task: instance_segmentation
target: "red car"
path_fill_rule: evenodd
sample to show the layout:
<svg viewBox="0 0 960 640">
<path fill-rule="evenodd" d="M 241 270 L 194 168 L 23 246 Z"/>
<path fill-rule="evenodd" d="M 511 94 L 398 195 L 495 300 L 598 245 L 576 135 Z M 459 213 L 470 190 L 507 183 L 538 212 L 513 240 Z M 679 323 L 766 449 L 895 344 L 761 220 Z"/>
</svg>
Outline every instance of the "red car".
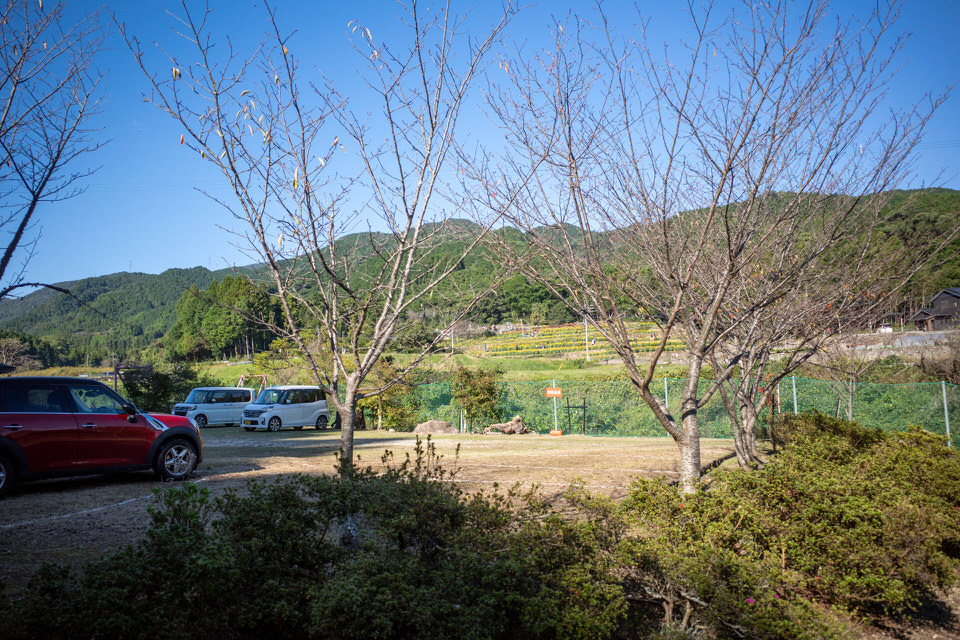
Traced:
<svg viewBox="0 0 960 640">
<path fill-rule="evenodd" d="M 186 417 L 144 414 L 104 384 L 89 379 L 60 377 L 11 377 L 0 379 L 0 497 L 9 492 L 17 481 L 69 475 L 152 469 L 161 480 L 185 480 L 202 460 L 203 444 L 198 430 Z"/>
</svg>

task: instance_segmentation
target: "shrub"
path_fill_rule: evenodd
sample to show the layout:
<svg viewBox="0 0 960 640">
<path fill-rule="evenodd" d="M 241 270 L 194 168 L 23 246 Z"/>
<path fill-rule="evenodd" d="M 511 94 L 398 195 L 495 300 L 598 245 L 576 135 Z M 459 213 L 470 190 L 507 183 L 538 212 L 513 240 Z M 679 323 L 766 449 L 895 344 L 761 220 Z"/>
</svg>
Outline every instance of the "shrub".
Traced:
<svg viewBox="0 0 960 640">
<path fill-rule="evenodd" d="M 817 412 L 799 415 L 783 414 L 771 429 L 771 438 L 776 447 L 782 447 L 798 439 L 811 440 L 833 439 L 840 445 L 854 452 L 873 445 L 885 439 L 884 432 L 879 429 L 862 426 L 858 423 L 827 416 Z"/>
<path fill-rule="evenodd" d="M 454 373 L 454 379 L 452 387 L 452 394 L 471 426 L 471 430 L 475 421 L 483 418 L 492 419 L 496 418 L 497 406 L 504 395 L 499 382 L 504 372 L 498 368 L 491 370 L 478 369 L 472 370 L 460 366 Z"/>
<path fill-rule="evenodd" d="M 428 440 L 400 463 L 385 453 L 386 472 L 356 469 L 352 477 L 292 477 L 252 484 L 214 499 L 195 484 L 158 491 L 150 527 L 141 542 L 86 567 L 81 576 L 51 565 L 43 568 L 16 602 L 0 597 L 0 625 L 8 638 L 75 637 L 173 638 L 188 635 L 215 638 L 661 638 L 841 638 L 850 634 L 843 613 L 906 611 L 939 588 L 955 584 L 960 566 L 960 458 L 938 437 L 918 430 L 885 434 L 821 416 L 807 416 L 775 426 L 784 447 L 771 463 L 759 470 L 722 472 L 695 494 L 684 495 L 665 482 L 638 481 L 621 503 L 571 488 L 561 503 L 548 503 L 534 491 L 464 495 Z"/>
<path fill-rule="evenodd" d="M 121 377 L 126 396 L 141 410 L 156 412 L 170 412 L 175 403 L 184 399 L 194 387 L 219 386 L 216 380 L 208 376 L 199 374 L 195 369 L 188 365 L 165 365 L 161 364 L 149 369 L 136 369 L 123 371 Z"/>
<path fill-rule="evenodd" d="M 939 437 L 918 431 L 885 434 L 819 415 L 790 420 L 777 428 L 786 445 L 773 462 L 753 473 L 738 470 L 721 473 L 708 487 L 693 495 L 684 495 L 662 482 L 642 481 L 635 484 L 622 509 L 638 535 L 622 547 L 628 592 L 662 603 L 667 624 L 686 629 L 696 623 L 709 625 L 719 637 L 792 638 L 832 637 L 843 631 L 821 605 L 836 606 L 855 612 L 895 612 L 911 608 L 939 588 L 955 584 L 960 566 L 960 498 L 954 489 L 960 481 L 960 458 Z"/>
<path fill-rule="evenodd" d="M 334 477 L 293 477 L 254 483 L 212 501 L 206 490 L 191 484 L 158 492 L 150 528 L 140 543 L 87 566 L 80 576 L 52 566 L 41 569 L 14 607 L 0 607 L 0 622 L 8 638 L 77 637 L 172 638 L 190 636 L 217 638 L 604 638 L 613 632 L 624 609 L 618 581 L 609 572 L 609 559 L 590 523 L 543 516 L 543 507 L 514 493 L 466 496 L 449 479 L 430 444 L 383 474 L 357 469 L 349 481 Z"/>
</svg>

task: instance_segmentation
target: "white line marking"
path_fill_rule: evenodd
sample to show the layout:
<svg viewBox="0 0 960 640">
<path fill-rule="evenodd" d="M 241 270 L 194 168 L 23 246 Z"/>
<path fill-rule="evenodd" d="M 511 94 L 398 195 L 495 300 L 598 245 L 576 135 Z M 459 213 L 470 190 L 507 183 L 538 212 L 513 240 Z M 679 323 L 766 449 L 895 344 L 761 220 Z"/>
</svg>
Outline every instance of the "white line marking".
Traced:
<svg viewBox="0 0 960 640">
<path fill-rule="evenodd" d="M 0 529 L 4 530 L 24 526 L 31 525 L 43 522 L 51 521 L 84 515 L 116 507 L 147 498 L 148 496 L 141 496 L 110 505 L 103 506 L 67 514 L 63 514 L 14 523 L 0 526 Z"/>
<path fill-rule="evenodd" d="M 97 512 L 121 506 L 152 497 L 152 492 L 151 494 L 128 499 L 117 503 L 102 506 L 71 513 L 63 514 L 3 525 L 0 525 L 0 530 L 4 530 L 46 522 L 53 521 L 75 517 Z M 193 482 L 198 484 L 204 481 L 206 478 L 201 478 Z"/>
</svg>

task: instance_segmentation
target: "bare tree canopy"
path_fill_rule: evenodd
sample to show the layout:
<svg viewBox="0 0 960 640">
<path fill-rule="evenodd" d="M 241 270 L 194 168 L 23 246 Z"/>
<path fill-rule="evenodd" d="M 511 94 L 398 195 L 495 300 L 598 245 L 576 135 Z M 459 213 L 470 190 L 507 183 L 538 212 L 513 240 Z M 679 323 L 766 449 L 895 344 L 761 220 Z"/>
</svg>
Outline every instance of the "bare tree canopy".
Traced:
<svg viewBox="0 0 960 640">
<path fill-rule="evenodd" d="M 35 216 L 39 203 L 62 200 L 78 194 L 81 188 L 77 181 L 91 173 L 91 168 L 77 166 L 79 157 L 100 145 L 89 126 L 99 107 L 101 74 L 93 68 L 95 55 L 102 49 L 106 31 L 99 11 L 71 23 L 65 18 L 66 2 L 48 2 L 46 6 L 33 0 L 6 0 L 0 18 L 0 147 L 0 228 L 8 238 L 0 260 L 0 300 L 20 288 L 47 285 L 25 281 L 26 268 L 39 238 Z"/>
<path fill-rule="evenodd" d="M 341 419 L 341 458 L 347 469 L 353 458 L 353 430 L 357 402 L 397 384 L 440 338 L 439 332 L 418 358 L 388 379 L 370 375 L 400 327 L 414 320 L 413 312 L 478 244 L 486 230 L 473 225 L 458 254 L 439 256 L 430 250 L 461 227 L 454 219 L 463 198 L 450 189 L 454 162 L 461 158 L 458 124 L 470 88 L 515 11 L 509 2 L 482 37 L 471 36 L 450 3 L 427 8 L 414 0 L 400 10 L 407 41 L 396 46 L 383 42 L 360 21 L 347 25 L 371 102 L 355 103 L 334 88 L 303 81 L 294 38 L 280 30 L 275 10 L 268 7 L 264 18 L 271 35 L 246 58 L 206 31 L 209 12 L 196 12 L 184 1 L 176 18 L 183 41 L 162 50 L 166 63 L 162 75 L 131 34 L 123 34 L 154 89 L 149 99 L 183 126 L 182 142 L 221 171 L 233 194 L 221 202 L 242 224 L 238 233 L 253 259 L 266 265 L 283 311 L 280 323 L 268 323 L 274 332 L 294 345 L 305 366 L 336 407 Z M 444 301 L 451 322 L 468 310 L 470 297 Z"/>
<path fill-rule="evenodd" d="M 713 4 L 691 5 L 692 39 L 666 47 L 662 57 L 642 26 L 637 34 L 621 33 L 600 12 L 593 24 L 576 17 L 555 26 L 555 45 L 536 56 L 518 56 L 503 65 L 509 79 L 491 92 L 490 105 L 509 137 L 508 148 L 477 177 L 477 206 L 501 213 L 525 233 L 524 251 L 511 251 L 514 260 L 579 311 L 596 310 L 591 321 L 614 347 L 638 392 L 680 448 L 682 486 L 692 491 L 700 475 L 698 412 L 726 381 L 769 345 L 757 343 L 751 327 L 793 320 L 775 331 L 777 340 L 808 334 L 822 336 L 830 323 L 820 321 L 850 298 L 884 295 L 908 252 L 900 245 L 897 260 L 878 262 L 888 249 L 881 229 L 894 213 L 885 208 L 885 192 L 900 185 L 911 172 L 911 153 L 942 96 L 922 96 L 914 105 L 890 105 L 886 91 L 905 38 L 896 33 L 897 5 L 883 3 L 864 19 L 836 19 L 826 1 L 797 2 L 741 3 L 730 13 Z M 668 339 L 680 337 L 685 344 L 688 369 L 678 414 L 649 388 Z M 637 357 L 624 319 L 646 315 L 663 328 L 661 343 L 647 363 Z M 701 381 L 703 367 L 714 364 L 714 380 Z M 531 161 L 544 156 L 530 182 Z M 812 346 L 801 338 L 798 354 Z"/>
</svg>

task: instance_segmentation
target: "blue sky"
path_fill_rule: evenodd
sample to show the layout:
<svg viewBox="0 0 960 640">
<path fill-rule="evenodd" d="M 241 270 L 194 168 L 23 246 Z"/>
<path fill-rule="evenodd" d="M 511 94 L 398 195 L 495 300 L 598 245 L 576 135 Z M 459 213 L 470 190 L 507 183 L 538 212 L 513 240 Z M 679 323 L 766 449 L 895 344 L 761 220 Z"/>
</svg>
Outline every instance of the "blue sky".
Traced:
<svg viewBox="0 0 960 640">
<path fill-rule="evenodd" d="M 199 187 L 214 194 L 227 195 L 221 177 L 179 143 L 179 129 L 170 118 L 142 100 L 145 80 L 118 36 L 113 35 L 99 65 L 107 77 L 107 99 L 97 124 L 108 144 L 86 159 L 100 170 L 86 181 L 86 193 L 66 202 L 43 204 L 37 214 L 42 233 L 36 253 L 28 267 L 27 278 L 32 281 L 57 282 L 124 271 L 159 273 L 166 269 L 199 266 L 217 269 L 255 261 L 236 247 L 230 230 L 244 230 L 230 214 L 195 190 Z M 396 4 L 387 0 L 324 1 L 277 0 L 279 23 L 289 30 L 298 30 L 288 45 L 301 60 L 304 69 L 318 67 L 347 93 L 356 93 L 354 108 L 363 109 L 355 71 L 360 61 L 349 45 L 347 23 L 355 18 L 371 28 L 376 39 L 395 39 L 398 29 Z M 940 93 L 952 84 L 960 84 L 960 44 L 955 30 L 960 23 L 960 1 L 906 2 L 899 27 L 913 34 L 903 56 L 904 68 L 889 89 L 892 101 L 899 104 L 928 92 Z M 960 190 L 960 96 L 955 93 L 935 116 L 919 152 L 917 181 L 910 186 L 937 184 Z M 211 0 L 215 32 L 229 34 L 235 46 L 243 51 L 263 38 L 263 5 L 245 0 Z M 111 8 L 120 20 L 149 47 L 153 41 L 172 42 L 172 21 L 163 10 L 179 6 L 169 0 L 131 0 L 114 2 Z M 547 36 L 552 17 L 589 8 L 590 4 L 560 0 L 530 5 L 511 26 L 509 38 L 535 46 Z M 671 34 L 686 22 L 675 3 L 648 0 L 637 3 L 641 11 L 651 19 L 651 34 Z M 840 15 L 856 14 L 873 4 L 865 0 L 836 2 L 833 9 Z M 607 11 L 634 21 L 633 3 L 606 2 Z M 71 11 L 93 10 L 102 3 L 98 0 L 72 0 Z M 470 3 L 480 21 L 492 14 L 486 5 Z"/>
</svg>

